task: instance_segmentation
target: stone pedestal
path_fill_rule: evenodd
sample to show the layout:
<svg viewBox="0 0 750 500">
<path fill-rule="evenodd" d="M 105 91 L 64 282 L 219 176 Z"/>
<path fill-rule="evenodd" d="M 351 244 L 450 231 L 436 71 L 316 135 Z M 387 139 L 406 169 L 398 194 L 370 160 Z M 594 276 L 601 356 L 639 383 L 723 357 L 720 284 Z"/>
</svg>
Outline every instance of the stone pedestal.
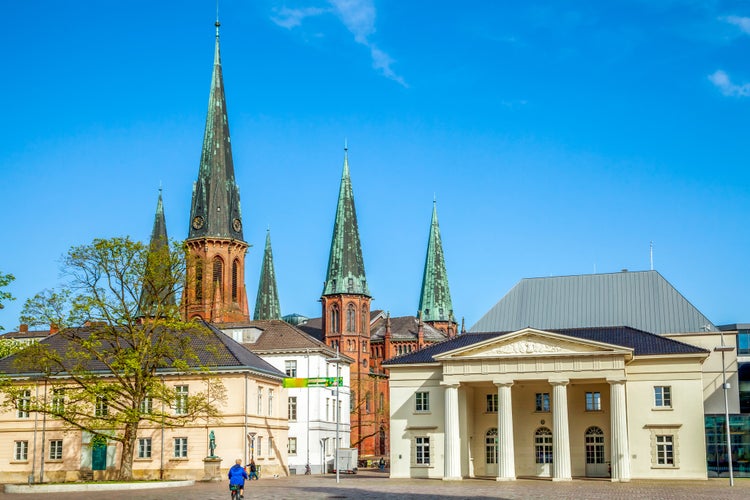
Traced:
<svg viewBox="0 0 750 500">
<path fill-rule="evenodd" d="M 204 474 L 203 481 L 221 481 L 223 478 L 221 472 L 221 467 L 222 459 L 219 457 L 207 457 L 203 459 L 204 465 Z"/>
</svg>

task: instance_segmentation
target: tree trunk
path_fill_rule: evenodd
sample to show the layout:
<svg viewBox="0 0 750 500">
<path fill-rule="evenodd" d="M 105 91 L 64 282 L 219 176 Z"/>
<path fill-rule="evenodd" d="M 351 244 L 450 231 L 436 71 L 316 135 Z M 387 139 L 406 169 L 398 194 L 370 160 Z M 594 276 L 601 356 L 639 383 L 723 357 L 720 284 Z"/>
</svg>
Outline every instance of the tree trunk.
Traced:
<svg viewBox="0 0 750 500">
<path fill-rule="evenodd" d="M 119 476 L 118 479 L 124 481 L 128 481 L 133 480 L 133 467 L 134 455 L 136 443 L 138 426 L 132 423 L 125 426 L 122 443 L 122 452 Z"/>
</svg>

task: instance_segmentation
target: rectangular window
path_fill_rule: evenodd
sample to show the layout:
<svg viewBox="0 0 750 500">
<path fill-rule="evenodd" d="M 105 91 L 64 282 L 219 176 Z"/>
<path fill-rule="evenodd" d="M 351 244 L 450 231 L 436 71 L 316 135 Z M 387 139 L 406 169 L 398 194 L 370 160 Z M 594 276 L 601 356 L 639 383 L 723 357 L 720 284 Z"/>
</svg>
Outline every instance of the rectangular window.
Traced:
<svg viewBox="0 0 750 500">
<path fill-rule="evenodd" d="M 17 418 L 29 418 L 29 412 L 31 401 L 31 390 L 24 390 L 19 393 L 18 398 L 16 402 L 17 412 Z"/>
<path fill-rule="evenodd" d="M 187 450 L 188 438 L 186 437 L 179 437 L 174 439 L 174 458 L 187 458 L 188 454 Z"/>
<path fill-rule="evenodd" d="M 65 403 L 65 396 L 64 389 L 60 388 L 52 390 L 52 409 L 53 413 L 58 415 L 64 413 Z"/>
<path fill-rule="evenodd" d="M 15 461 L 28 461 L 28 441 L 15 441 L 15 445 L 14 458 Z"/>
<path fill-rule="evenodd" d="M 263 388 L 259 386 L 257 396 L 257 414 L 260 415 L 262 414 L 262 410 L 263 406 L 262 402 L 263 400 Z"/>
<path fill-rule="evenodd" d="M 338 402 L 337 415 L 337 422 L 341 422 L 341 409 L 342 407 L 340 399 Z"/>
<path fill-rule="evenodd" d="M 179 385 L 175 387 L 175 414 L 180 415 L 186 415 L 188 412 L 188 403 L 189 385 Z"/>
<path fill-rule="evenodd" d="M 549 393 L 536 393 L 535 400 L 535 412 L 550 412 L 550 397 Z"/>
<path fill-rule="evenodd" d="M 601 399 L 600 392 L 585 392 L 586 404 L 586 411 L 601 411 Z"/>
<path fill-rule="evenodd" d="M 273 406 L 274 394 L 274 390 L 269 388 L 268 395 L 268 416 L 272 416 L 273 414 Z"/>
<path fill-rule="evenodd" d="M 103 396 L 97 396 L 95 406 L 95 417 L 106 417 L 108 414 L 108 407 L 107 398 Z"/>
<path fill-rule="evenodd" d="M 287 377 L 291 377 L 292 378 L 297 377 L 297 361 L 295 360 L 286 360 L 285 363 L 285 373 Z"/>
<path fill-rule="evenodd" d="M 63 456 L 63 440 L 59 439 L 54 440 L 49 440 L 49 460 L 62 460 Z"/>
<path fill-rule="evenodd" d="M 674 445 L 673 447 L 674 440 L 672 435 L 656 435 L 657 464 L 662 465 L 674 465 Z"/>
<path fill-rule="evenodd" d="M 288 455 L 292 456 L 297 455 L 297 438 L 295 437 L 290 437 L 288 440 Z"/>
<path fill-rule="evenodd" d="M 429 437 L 415 437 L 415 444 L 416 448 L 415 452 L 416 464 L 419 465 L 430 465 L 430 442 Z"/>
<path fill-rule="evenodd" d="M 486 394 L 486 413 L 498 413 L 498 394 Z"/>
<path fill-rule="evenodd" d="M 145 396 L 143 400 L 141 402 L 140 408 L 140 412 L 143 414 L 151 414 L 153 411 L 153 398 L 150 396 Z"/>
<path fill-rule="evenodd" d="M 151 458 L 152 448 L 152 442 L 151 438 L 139 438 L 138 443 L 138 458 L 142 459 L 146 459 Z"/>
<path fill-rule="evenodd" d="M 654 386 L 654 403 L 655 407 L 660 408 L 669 408 L 672 406 L 671 399 L 671 386 Z"/>
<path fill-rule="evenodd" d="M 331 401 L 330 398 L 326 398 L 325 413 L 325 415 L 324 420 L 328 421 L 329 420 L 330 410 L 330 405 Z"/>
<path fill-rule="evenodd" d="M 297 421 L 297 397 L 288 397 L 288 417 L 289 421 Z"/>
<path fill-rule="evenodd" d="M 273 437 L 269 436 L 268 441 L 268 453 L 273 459 L 274 451 L 274 441 Z"/>
<path fill-rule="evenodd" d="M 415 397 L 415 412 L 430 412 L 429 392 L 416 392 Z"/>
<path fill-rule="evenodd" d="M 256 455 L 260 456 L 264 453 L 262 453 L 263 445 L 262 447 L 263 440 L 264 439 L 260 436 L 257 437 L 257 442 Z"/>
</svg>

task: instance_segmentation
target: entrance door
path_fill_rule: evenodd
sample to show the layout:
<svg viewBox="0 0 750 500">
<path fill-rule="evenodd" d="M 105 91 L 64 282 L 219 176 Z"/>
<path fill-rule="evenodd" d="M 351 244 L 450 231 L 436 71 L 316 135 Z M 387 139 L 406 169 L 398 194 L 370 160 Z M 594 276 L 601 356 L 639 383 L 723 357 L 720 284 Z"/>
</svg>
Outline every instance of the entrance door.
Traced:
<svg viewBox="0 0 750 500">
<path fill-rule="evenodd" d="M 594 426 L 587 428 L 585 435 L 586 463 L 586 477 L 609 477 L 608 465 L 605 460 L 604 439 L 604 434 L 601 428 Z"/>
<path fill-rule="evenodd" d="M 485 475 L 493 477 L 497 477 L 498 473 L 498 432 L 497 428 L 490 428 L 485 435 L 485 454 L 486 462 Z"/>
<path fill-rule="evenodd" d="M 551 477 L 551 466 L 553 459 L 553 451 L 552 432 L 547 427 L 539 427 L 535 433 L 535 454 L 538 477 Z"/>
<path fill-rule="evenodd" d="M 106 470 L 106 463 L 107 447 L 106 442 L 93 442 L 92 445 L 92 470 Z"/>
</svg>

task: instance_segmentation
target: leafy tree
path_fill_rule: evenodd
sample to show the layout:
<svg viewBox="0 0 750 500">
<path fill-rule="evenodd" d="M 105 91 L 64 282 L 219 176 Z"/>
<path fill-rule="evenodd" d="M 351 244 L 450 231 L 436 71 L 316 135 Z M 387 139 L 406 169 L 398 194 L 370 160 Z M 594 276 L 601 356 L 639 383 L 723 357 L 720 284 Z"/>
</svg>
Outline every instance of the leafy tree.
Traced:
<svg viewBox="0 0 750 500">
<path fill-rule="evenodd" d="M 180 426 L 202 417 L 218 417 L 217 404 L 225 398 L 224 386 L 200 363 L 209 348 L 194 346 L 208 344 L 214 336 L 204 324 L 182 322 L 176 303 L 185 279 L 185 252 L 179 244 L 144 245 L 126 238 L 95 239 L 91 244 L 71 248 L 61 261 L 63 283 L 59 291 L 45 291 L 26 301 L 21 320 L 32 325 L 51 324 L 60 328 L 60 332 L 15 354 L 15 365 L 21 373 L 36 372 L 47 384 L 51 397 L 34 397 L 27 403 L 29 409 L 60 419 L 71 427 L 90 432 L 98 439 L 104 438 L 120 442 L 122 449 L 119 477 L 130 481 L 139 427 L 148 421 L 169 426 Z M 29 387 L 16 382 L 3 384 L 7 406 L 15 404 L 21 391 Z M 176 392 L 173 378 L 187 376 L 191 379 L 189 396 Z M 201 390 L 193 392 L 195 385 L 201 385 Z"/>
<path fill-rule="evenodd" d="M 0 271 L 0 309 L 4 309 L 4 303 L 16 299 L 9 292 L 1 290 L 8 286 L 16 278 L 11 274 L 5 274 Z M 4 327 L 0 326 L 0 331 L 2 331 Z"/>
<path fill-rule="evenodd" d="M 22 342 L 15 339 L 5 338 L 0 337 L 0 358 L 6 357 L 19 351 L 24 348 L 26 344 Z"/>
</svg>

